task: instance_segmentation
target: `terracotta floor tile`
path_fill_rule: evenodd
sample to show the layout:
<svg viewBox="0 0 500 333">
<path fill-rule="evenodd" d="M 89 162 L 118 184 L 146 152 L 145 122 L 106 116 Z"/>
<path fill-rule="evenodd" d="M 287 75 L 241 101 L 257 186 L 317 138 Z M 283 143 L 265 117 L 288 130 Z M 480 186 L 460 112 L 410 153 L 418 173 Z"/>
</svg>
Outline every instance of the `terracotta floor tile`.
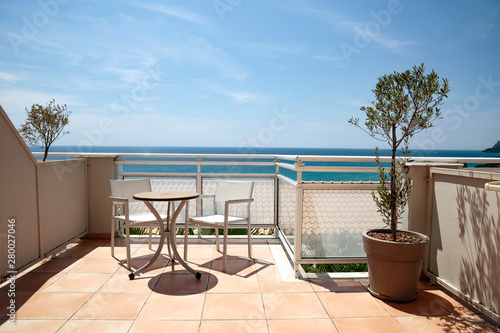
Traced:
<svg viewBox="0 0 500 333">
<path fill-rule="evenodd" d="M 139 247 L 133 248 L 131 246 L 131 257 L 138 258 L 146 258 L 148 259 L 152 257 L 156 252 L 158 245 L 154 244 L 150 250 L 147 244 L 144 244 Z M 168 252 L 166 251 L 167 247 L 165 242 L 163 249 L 159 256 L 164 258 L 165 259 L 169 259 Z M 123 255 L 121 255 L 121 259 L 126 259 L 126 251 L 123 251 Z"/>
<path fill-rule="evenodd" d="M 72 245 L 73 246 L 68 246 L 67 248 L 56 255 L 56 258 L 66 258 L 81 259 L 85 257 L 88 254 L 95 250 L 97 248 L 94 246 Z"/>
<path fill-rule="evenodd" d="M 498 330 L 481 319 L 477 316 L 458 316 L 451 315 L 447 316 L 441 316 L 431 317 L 419 316 L 397 317 L 396 320 L 410 333 L 439 333 L 443 332 L 450 333 L 470 333 L 474 332 L 489 333 L 496 333 Z"/>
<path fill-rule="evenodd" d="M 412 302 L 406 303 L 397 303 L 382 301 L 380 303 L 391 315 L 396 316 L 400 316 L 415 315 L 422 316 L 429 315 L 438 316 L 448 315 L 450 312 L 445 309 L 425 295 L 421 290 L 416 300 Z"/>
<path fill-rule="evenodd" d="M 69 272 L 76 273 L 115 273 L 120 266 L 116 259 L 112 258 L 90 258 L 88 259 L 84 259 L 74 268 Z"/>
<path fill-rule="evenodd" d="M 111 256 L 111 247 L 109 246 L 105 247 L 101 247 L 93 251 L 85 256 L 85 258 L 110 258 L 114 257 L 120 259 L 125 259 L 126 257 L 126 247 L 124 246 L 116 246 L 115 244 L 114 251 L 114 256 Z M 131 256 L 133 257 L 137 251 L 138 251 L 141 246 L 140 244 L 131 244 L 130 249 L 131 247 Z"/>
<path fill-rule="evenodd" d="M 200 325 L 200 321 L 179 321 L 157 320 L 150 321 L 146 320 L 140 320 L 136 320 L 129 333 L 140 333 L 163 332 L 192 333 L 197 333 Z"/>
<path fill-rule="evenodd" d="M 96 247 L 105 246 L 110 243 L 110 239 L 106 238 L 81 238 L 71 243 L 73 244 L 81 246 L 94 246 Z"/>
<path fill-rule="evenodd" d="M 145 302 L 149 294 L 126 294 L 104 293 L 97 293 L 82 306 L 80 310 L 74 315 L 73 319 L 102 319 L 131 320 L 135 319 Z"/>
<path fill-rule="evenodd" d="M 406 330 L 392 317 L 380 317 L 378 318 L 339 318 L 333 320 L 337 328 L 340 333 L 348 333 L 352 332 L 361 333 L 406 333 Z"/>
<path fill-rule="evenodd" d="M 211 333 L 234 332 L 268 333 L 267 324 L 265 320 L 239 320 L 225 321 L 212 320 L 208 321 L 202 321 L 200 328 L 199 333 Z"/>
<path fill-rule="evenodd" d="M 188 247 L 187 258 L 190 259 L 212 259 L 214 254 L 214 250 L 215 248 L 214 246 L 200 245 L 192 245 L 188 243 Z M 183 257 L 184 253 L 184 245 L 182 245 L 178 247 L 178 251 Z"/>
<path fill-rule="evenodd" d="M 67 320 L 22 320 L 16 319 L 14 325 L 7 322 L 0 322 L 0 332 L 24 333 L 28 332 L 45 333 L 52 333 L 57 331 Z"/>
<path fill-rule="evenodd" d="M 209 277 L 212 281 L 212 283 L 216 283 L 217 278 L 210 278 L 214 276 L 207 272 L 201 272 L 201 279 L 196 279 L 194 275 L 188 272 L 175 274 L 177 273 L 164 272 L 153 290 L 156 293 L 171 295 L 180 294 L 195 294 L 204 293 L 209 286 Z"/>
<path fill-rule="evenodd" d="M 78 264 L 80 259 L 68 258 L 58 258 L 56 257 L 45 262 L 41 265 L 32 270 L 31 272 L 42 272 L 59 273 L 63 273 L 67 272 L 73 268 Z"/>
<path fill-rule="evenodd" d="M 228 260 L 230 256 L 234 259 L 250 259 L 248 255 L 248 247 L 246 243 L 246 241 L 244 245 L 228 244 L 227 251 Z M 220 247 L 220 251 L 217 251 L 217 249 L 215 246 L 214 258 L 217 258 L 222 257 L 223 245 L 222 238 L 221 240 Z"/>
<path fill-rule="evenodd" d="M 10 295 L 9 297 L 9 292 L 3 292 L 5 291 L 0 292 L 0 318 L 3 318 L 9 314 L 14 314 L 15 316 L 15 311 L 23 306 L 36 292 L 25 292 L 20 289 L 16 288 L 15 295 Z M 11 299 L 15 302 L 13 308 L 12 306 Z"/>
<path fill-rule="evenodd" d="M 112 275 L 111 274 L 93 273 L 67 273 L 44 290 L 46 292 L 95 292 L 100 289 L 107 280 L 109 280 Z"/>
<path fill-rule="evenodd" d="M 369 279 L 367 278 L 363 279 L 354 279 L 359 283 L 363 286 L 363 287 L 368 288 L 369 284 Z"/>
<path fill-rule="evenodd" d="M 152 291 L 159 279 L 161 275 L 150 276 L 147 274 L 141 275 L 137 277 L 133 280 L 129 280 L 128 273 L 123 274 L 117 273 L 107 280 L 99 291 L 99 292 L 110 293 L 148 293 Z"/>
<path fill-rule="evenodd" d="M 286 319 L 309 318 L 328 318 L 328 315 L 322 305 L 315 293 L 263 293 L 262 296 L 263 297 L 266 314 L 268 319 Z"/>
<path fill-rule="evenodd" d="M 253 259 L 243 258 L 228 258 L 226 262 L 226 270 L 225 274 L 244 276 L 250 275 L 255 273 L 255 268 Z M 222 271 L 223 261 L 221 257 L 212 261 L 211 269 L 214 271 L 224 273 Z"/>
<path fill-rule="evenodd" d="M 139 246 L 143 244 L 148 244 L 148 238 L 146 237 L 140 237 L 142 238 L 136 237 L 130 237 L 130 243 L 132 247 L 134 245 Z M 125 247 L 126 245 L 126 239 L 123 235 L 123 237 L 119 237 L 115 238 L 114 243 L 115 241 L 115 248 L 118 247 Z M 155 238 L 153 238 L 152 243 L 154 244 L 158 244 L 159 239 Z M 106 245 L 106 247 L 110 247 L 111 246 L 110 239 Z"/>
<path fill-rule="evenodd" d="M 454 297 L 441 290 L 424 290 L 423 293 L 437 303 L 453 314 L 470 314 L 479 313 L 479 311 L 475 309 L 471 306 L 467 306 L 465 305 Z"/>
<path fill-rule="evenodd" d="M 212 271 L 211 277 L 217 279 L 217 283 L 209 284 L 214 287 L 208 290 L 209 293 L 240 293 L 243 291 L 246 293 L 256 293 L 260 292 L 260 288 L 258 279 L 256 273 L 249 275 L 245 277 L 237 275 L 232 275 L 220 272 L 216 272 Z"/>
<path fill-rule="evenodd" d="M 188 295 L 184 294 L 174 295 L 165 295 L 153 293 L 148 299 L 139 314 L 138 319 L 145 320 L 158 320 L 162 319 L 173 320 L 200 320 L 205 299 L 205 294 L 196 294 Z"/>
<path fill-rule="evenodd" d="M 196 271 L 205 272 L 210 271 L 211 262 L 206 259 L 191 259 L 186 261 L 187 265 Z M 178 261 L 179 260 L 170 261 L 165 268 L 164 273 L 173 274 L 192 274 L 184 268 Z"/>
<path fill-rule="evenodd" d="M 90 293 L 54 293 L 42 292 L 34 295 L 24 304 L 21 307 L 17 309 L 16 317 L 20 319 L 68 319 L 93 295 Z"/>
<path fill-rule="evenodd" d="M 259 275 L 275 275 L 279 274 L 278 267 L 274 262 L 275 261 L 256 259 L 258 260 L 254 260 L 254 266 Z"/>
<path fill-rule="evenodd" d="M 159 257 L 153 264 L 140 274 L 141 277 L 150 276 L 148 277 L 159 275 L 162 273 L 170 262 L 170 259 L 163 257 Z M 150 261 L 151 257 L 132 257 L 130 263 L 131 271 L 135 271 L 142 267 Z M 126 260 L 124 260 L 121 265 L 121 266 L 116 273 L 130 273 L 130 271 L 126 270 Z"/>
<path fill-rule="evenodd" d="M 207 320 L 231 320 L 246 319 L 246 320 L 253 319 L 265 319 L 264 307 L 260 293 L 253 293 L 251 294 L 206 294 L 205 305 L 203 310 L 202 319 Z"/>
<path fill-rule="evenodd" d="M 269 333 L 280 333 L 284 332 L 291 333 L 301 333 L 305 332 L 310 333 L 329 333 L 338 332 L 336 328 L 331 319 L 287 319 L 285 320 L 268 320 Z"/>
<path fill-rule="evenodd" d="M 311 285 L 308 281 L 302 280 L 298 280 L 290 282 L 286 281 L 286 282 L 282 281 L 279 273 L 271 274 L 258 272 L 258 277 L 261 289 L 261 291 L 265 293 L 270 292 L 313 292 Z"/>
<path fill-rule="evenodd" d="M 345 318 L 368 317 L 380 317 L 389 316 L 389 314 L 379 302 L 368 293 L 317 293 L 318 296 L 331 318 Z"/>
<path fill-rule="evenodd" d="M 21 290 L 25 292 L 36 292 L 43 291 L 53 283 L 66 274 L 64 273 L 40 272 L 31 272 L 24 274 L 15 279 L 15 290 Z"/>
<path fill-rule="evenodd" d="M 70 320 L 56 333 L 85 333 L 92 332 L 107 333 L 124 332 L 128 332 L 133 323 L 132 319 L 129 321 L 117 320 Z"/>
<path fill-rule="evenodd" d="M 315 292 L 335 292 L 339 293 L 344 292 L 366 292 L 366 290 L 359 282 L 349 279 L 343 280 L 337 279 L 339 280 L 326 279 L 328 280 L 311 279 L 311 286 Z"/>
<path fill-rule="evenodd" d="M 296 280 L 281 276 L 287 259 L 275 243 L 259 239 L 253 240 L 254 259 L 247 259 L 246 239 L 230 241 L 227 273 L 221 272 L 221 253 L 215 252 L 214 238 L 191 238 L 188 245 L 190 252 L 188 263 L 193 269 L 203 272 L 199 281 L 177 262 L 171 262 L 164 248 L 159 259 L 152 267 L 132 280 L 128 278 L 129 271 L 117 259 L 110 256 L 109 240 L 84 240 L 72 243 L 55 258 L 35 266 L 33 270 L 20 275 L 16 281 L 17 331 L 42 333 L 46 331 L 127 332 L 228 332 L 361 332 L 410 332 L 498 332 L 494 328 L 455 298 L 451 297 L 438 286 L 427 286 L 425 281 L 421 281 L 419 298 L 409 305 L 383 302 L 371 296 L 365 289 L 369 279 L 330 279 L 322 276 L 310 280 Z M 131 256 L 133 270 L 143 266 L 154 254 L 147 247 L 147 238 L 134 238 L 132 247 L 137 256 Z M 6 307 L 9 301 L 5 282 L 0 289 L 0 317 L 4 317 L 4 323 L 0 322 L 0 332 L 12 330 L 5 322 Z M 117 239 L 117 258 L 125 258 L 124 239 Z M 160 238 L 154 238 L 154 249 L 158 244 Z M 182 245 L 177 246 L 182 256 Z"/>
<path fill-rule="evenodd" d="M 253 255 L 254 259 L 262 259 L 269 260 L 273 259 L 273 255 L 271 250 L 270 250 L 269 246 L 265 245 L 264 246 L 260 245 L 255 246 L 255 244 L 252 249 L 253 251 Z"/>
</svg>

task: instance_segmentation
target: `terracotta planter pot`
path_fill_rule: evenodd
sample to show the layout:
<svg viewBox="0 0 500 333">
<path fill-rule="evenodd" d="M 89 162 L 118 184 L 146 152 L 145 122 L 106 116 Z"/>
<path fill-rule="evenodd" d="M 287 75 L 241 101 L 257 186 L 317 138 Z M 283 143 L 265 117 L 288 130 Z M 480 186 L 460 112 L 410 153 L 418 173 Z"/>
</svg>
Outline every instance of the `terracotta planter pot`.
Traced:
<svg viewBox="0 0 500 333">
<path fill-rule="evenodd" d="M 374 229 L 363 232 L 363 241 L 364 249 L 367 255 L 369 278 L 369 290 L 372 295 L 381 299 L 394 302 L 410 302 L 416 299 L 418 295 L 418 286 L 423 260 L 426 254 L 429 241 L 428 237 L 422 234 L 414 232 L 409 232 L 421 238 L 424 242 L 417 244 L 411 244 L 399 243 L 375 239 L 367 235 L 368 232 L 391 232 L 387 229 Z"/>
</svg>

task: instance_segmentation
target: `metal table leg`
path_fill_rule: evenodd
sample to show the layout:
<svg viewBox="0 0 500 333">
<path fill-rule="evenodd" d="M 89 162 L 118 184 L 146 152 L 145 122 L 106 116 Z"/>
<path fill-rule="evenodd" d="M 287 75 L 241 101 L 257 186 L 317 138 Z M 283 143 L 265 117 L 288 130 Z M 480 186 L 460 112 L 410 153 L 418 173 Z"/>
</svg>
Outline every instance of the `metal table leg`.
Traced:
<svg viewBox="0 0 500 333">
<path fill-rule="evenodd" d="M 196 271 L 187 265 L 179 254 L 176 247 L 176 229 L 175 222 L 182 209 L 186 204 L 186 200 L 182 200 L 180 205 L 176 209 L 171 219 L 170 216 L 170 201 L 168 207 L 167 231 L 165 231 L 165 227 L 161 218 L 159 214 L 150 201 L 143 201 L 149 209 L 156 218 L 159 224 L 161 237 L 160 238 L 160 242 L 156 251 L 152 258 L 143 266 L 137 270 L 129 274 L 129 279 L 132 280 L 139 274 L 145 270 L 149 267 L 155 262 L 162 250 L 164 243 L 165 236 L 170 238 L 167 240 L 169 252 L 170 254 L 170 248 L 174 252 L 173 259 L 175 259 L 187 270 L 195 276 L 197 280 L 201 278 L 201 273 Z"/>
</svg>

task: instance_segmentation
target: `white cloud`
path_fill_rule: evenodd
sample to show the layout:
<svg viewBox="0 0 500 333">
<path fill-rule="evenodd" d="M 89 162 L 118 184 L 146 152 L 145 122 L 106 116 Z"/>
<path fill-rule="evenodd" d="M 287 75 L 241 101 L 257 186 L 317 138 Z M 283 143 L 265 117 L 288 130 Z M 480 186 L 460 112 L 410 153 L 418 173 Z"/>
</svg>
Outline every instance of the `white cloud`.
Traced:
<svg viewBox="0 0 500 333">
<path fill-rule="evenodd" d="M 256 94 L 251 92 L 238 90 L 234 89 L 229 89 L 220 85 L 220 84 L 211 81 L 205 80 L 194 80 L 198 85 L 199 89 L 212 93 L 222 95 L 231 98 L 233 102 L 238 103 L 245 103 L 254 102 L 259 100 L 262 98 Z"/>
<path fill-rule="evenodd" d="M 4 72 L 0 72 L 0 83 L 16 83 L 19 79 L 19 77 L 10 73 Z"/>
<path fill-rule="evenodd" d="M 163 14 L 193 23 L 200 25 L 206 25 L 206 20 L 202 17 L 197 14 L 193 13 L 177 7 L 172 7 L 166 6 L 162 4 L 155 5 L 142 2 L 138 3 L 133 3 L 135 6 L 152 11 Z"/>
<path fill-rule="evenodd" d="M 81 97 L 76 95 L 61 94 L 55 93 L 49 93 L 28 89 L 17 88 L 15 89 L 0 89 L 0 104 L 9 116 L 15 117 L 24 116 L 25 112 L 25 108 L 29 108 L 34 104 L 40 104 L 44 105 L 48 103 L 55 98 L 56 104 L 64 104 L 68 105 L 68 109 L 72 106 L 78 106 L 83 105 Z"/>
</svg>

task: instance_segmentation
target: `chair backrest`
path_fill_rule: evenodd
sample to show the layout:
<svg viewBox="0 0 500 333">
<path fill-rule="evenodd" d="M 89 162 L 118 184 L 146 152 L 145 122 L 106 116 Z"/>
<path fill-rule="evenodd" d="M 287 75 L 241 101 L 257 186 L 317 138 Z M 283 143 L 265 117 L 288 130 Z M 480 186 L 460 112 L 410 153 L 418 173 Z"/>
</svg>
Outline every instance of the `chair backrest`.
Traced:
<svg viewBox="0 0 500 333">
<path fill-rule="evenodd" d="M 149 179 L 135 179 L 133 180 L 110 180 L 109 185 L 110 183 L 110 195 L 114 197 L 118 197 L 125 198 L 129 199 L 129 202 L 135 202 L 138 200 L 133 199 L 133 195 L 140 192 L 151 192 L 151 184 Z"/>
<path fill-rule="evenodd" d="M 220 214 L 224 214 L 225 201 L 233 199 L 248 199 L 252 197 L 254 182 L 252 181 L 239 181 L 219 180 L 217 186 L 215 196 L 216 209 L 216 213 Z"/>
</svg>

